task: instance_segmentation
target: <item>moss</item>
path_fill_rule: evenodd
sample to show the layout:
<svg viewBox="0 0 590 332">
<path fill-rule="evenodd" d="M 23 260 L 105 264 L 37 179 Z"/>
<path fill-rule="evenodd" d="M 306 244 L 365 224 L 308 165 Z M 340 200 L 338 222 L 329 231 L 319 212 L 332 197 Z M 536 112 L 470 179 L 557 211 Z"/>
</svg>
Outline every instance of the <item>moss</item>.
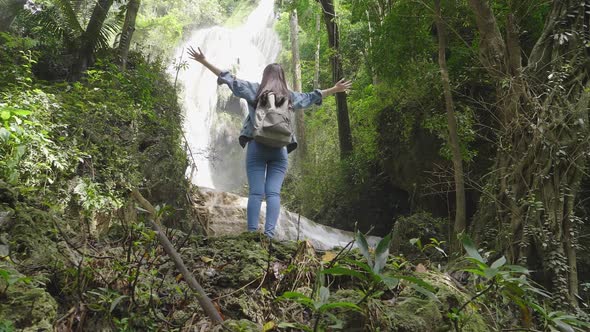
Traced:
<svg viewBox="0 0 590 332">
<path fill-rule="evenodd" d="M 7 288 L 5 293 L 0 294 L 0 322 L 10 322 L 20 331 L 50 331 L 54 328 L 52 326 L 57 314 L 57 302 L 41 287 L 43 284 L 39 279 L 33 278 L 28 278 L 6 264 L 1 264 L 0 270 L 8 271 L 10 279 L 14 282 Z M 4 290 L 6 286 L 6 280 L 0 280 L 0 290 Z"/>
<path fill-rule="evenodd" d="M 192 248 L 183 254 L 193 255 L 193 261 L 200 260 L 201 257 L 207 257 L 213 259 L 211 265 L 216 273 L 205 281 L 213 286 L 222 287 L 240 287 L 253 281 L 261 278 L 265 274 L 269 258 L 268 243 L 263 236 L 257 233 L 243 233 L 243 235 L 213 238 L 204 241 L 195 248 Z M 271 261 L 281 260 L 285 260 L 292 256 L 294 252 L 293 246 L 287 246 L 273 241 L 273 247 L 271 255 Z"/>
<path fill-rule="evenodd" d="M 413 298 L 408 298 L 396 304 L 390 314 L 391 321 L 393 322 L 392 330 L 401 332 L 422 331 L 434 331 L 442 324 L 442 316 L 435 301 L 422 299 L 411 297 Z"/>
<path fill-rule="evenodd" d="M 14 216 L 7 222 L 2 225 L 0 232 L 4 231 L 9 234 L 8 241 L 10 246 L 11 258 L 19 260 L 22 265 L 41 267 L 49 267 L 62 256 L 58 247 L 58 241 L 55 228 L 53 223 L 56 219 L 49 213 L 27 205 L 18 203 L 16 206 Z"/>
<path fill-rule="evenodd" d="M 262 327 L 252 322 L 245 319 L 240 320 L 226 320 L 223 324 L 223 326 L 219 326 L 214 329 L 213 328 L 213 332 L 222 331 L 243 332 L 258 332 L 262 330 Z"/>
</svg>

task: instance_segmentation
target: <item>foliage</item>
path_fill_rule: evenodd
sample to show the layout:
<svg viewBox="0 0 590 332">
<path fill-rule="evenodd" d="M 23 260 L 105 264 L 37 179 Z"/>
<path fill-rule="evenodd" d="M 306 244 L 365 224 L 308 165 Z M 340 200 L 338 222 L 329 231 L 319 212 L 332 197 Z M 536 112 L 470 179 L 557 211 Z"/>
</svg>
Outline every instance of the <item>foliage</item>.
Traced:
<svg viewBox="0 0 590 332">
<path fill-rule="evenodd" d="M 121 317 L 122 308 L 130 299 L 144 305 L 150 301 L 151 291 L 139 286 L 132 294 L 114 298 L 107 285 L 95 285 L 96 274 L 92 260 L 81 259 L 78 267 L 67 266 L 72 263 L 61 255 L 77 262 L 81 248 L 68 249 L 62 254 L 63 248 L 54 243 L 56 236 L 64 236 L 68 247 L 78 235 L 83 242 L 96 235 L 92 228 L 107 219 L 106 227 L 123 227 L 129 220 L 117 214 L 126 202 L 129 188 L 149 187 L 149 200 L 179 207 L 185 204 L 186 181 L 184 177 L 187 161 L 181 142 L 181 116 L 175 93 L 160 62 L 147 62 L 141 54 L 131 53 L 128 71 L 122 72 L 115 66 L 111 52 L 102 52 L 96 66 L 88 71 L 85 79 L 76 83 L 40 81 L 35 74 L 40 52 L 32 50 L 37 44 L 29 39 L 2 34 L 0 38 L 0 70 L 6 74 L 0 85 L 0 184 L 16 196 L 1 207 L 9 212 L 7 222 L 2 223 L 0 241 L 10 240 L 11 258 L 18 259 L 20 265 L 34 264 L 37 271 L 42 259 L 51 270 L 52 281 L 59 289 L 62 305 L 68 305 L 73 298 L 84 296 L 90 303 L 88 307 L 98 315 L 103 315 L 122 330 L 132 326 L 142 329 L 149 327 L 154 319 L 142 315 Z M 134 289 L 138 274 L 137 264 L 149 256 L 138 253 L 140 259 L 121 264 L 125 269 L 112 269 L 123 275 L 129 273 L 127 285 Z M 0 290 L 10 293 L 14 287 L 25 288 L 29 276 L 14 277 L 1 271 Z M 154 240 L 153 236 L 135 241 L 133 236 L 127 235 L 136 252 L 144 245 L 154 254 L 150 244 Z M 44 304 L 34 312 L 55 311 L 50 302 Z M 38 322 L 45 324 L 54 318 L 47 316 Z M 182 214 L 176 213 L 174 218 L 182 218 Z M 73 231 L 82 231 L 77 234 L 66 234 Z M 138 234 L 147 234 L 138 228 Z M 162 212 L 172 210 L 165 207 Z"/>
<path fill-rule="evenodd" d="M 361 253 L 365 259 L 367 263 L 352 259 L 347 259 L 343 261 L 349 266 L 340 266 L 337 263 L 333 268 L 325 269 L 322 273 L 333 275 L 345 275 L 357 278 L 364 284 L 365 292 L 364 298 L 360 302 L 381 291 L 382 285 L 391 290 L 398 286 L 400 280 L 404 280 L 408 282 L 413 289 L 432 300 L 436 300 L 434 293 L 434 288 L 422 279 L 397 273 L 385 272 L 383 270 L 388 263 L 391 238 L 391 233 L 383 238 L 376 247 L 374 257 L 371 255 L 367 241 L 365 237 L 361 232 L 357 232 L 355 240 Z"/>
<path fill-rule="evenodd" d="M 0 281 L 3 285 L 0 289 L 0 297 L 6 296 L 7 291 L 9 287 L 18 283 L 28 284 L 33 280 L 29 277 L 17 275 L 14 275 L 11 270 L 7 269 L 0 268 Z"/>
<path fill-rule="evenodd" d="M 66 0 L 51 0 L 44 1 L 39 4 L 32 3 L 20 12 L 16 24 L 23 28 L 25 34 L 39 40 L 41 44 L 54 47 L 60 45 L 65 49 L 70 51 L 76 49 L 82 42 L 82 38 L 92 38 L 85 33 L 84 22 L 89 18 L 81 12 L 77 11 L 73 2 Z M 111 40 L 121 28 L 124 11 L 120 11 L 119 13 L 110 15 L 102 26 L 96 32 L 97 43 L 95 48 L 95 52 L 101 49 L 107 49 Z"/>
<path fill-rule="evenodd" d="M 299 303 L 312 310 L 315 321 L 313 329 L 305 325 L 294 323 L 282 323 L 277 326 L 281 328 L 294 328 L 301 329 L 305 331 L 323 331 L 327 328 L 332 329 L 337 329 L 341 328 L 341 323 L 336 316 L 329 313 L 329 311 L 337 309 L 347 309 L 361 311 L 361 308 L 356 304 L 349 302 L 334 302 L 329 300 L 330 296 L 330 291 L 328 287 L 320 286 L 316 300 L 298 292 L 286 292 L 279 298 L 287 300 L 292 300 Z M 319 321 L 321 316 L 327 316 L 333 325 L 323 327 L 326 323 L 320 325 Z"/>
<path fill-rule="evenodd" d="M 456 331 L 461 331 L 461 327 L 466 318 L 462 311 L 467 305 L 482 296 L 488 297 L 487 301 L 496 301 L 498 296 L 503 303 L 511 303 L 516 305 L 522 313 L 528 315 L 529 307 L 541 316 L 541 324 L 545 330 L 554 331 L 582 331 L 590 327 L 590 323 L 585 322 L 574 316 L 558 311 L 553 311 L 538 303 L 538 298 L 547 303 L 551 298 L 551 294 L 539 287 L 529 280 L 530 271 L 522 266 L 508 264 L 504 255 L 488 265 L 487 259 L 483 257 L 468 236 L 463 236 L 462 241 L 467 255 L 466 259 L 473 264 L 471 268 L 463 269 L 477 278 L 481 278 L 483 282 L 478 282 L 476 286 L 477 294 L 459 308 L 454 308 L 448 317 L 453 320 Z M 529 317 L 524 319 L 530 321 Z"/>
</svg>

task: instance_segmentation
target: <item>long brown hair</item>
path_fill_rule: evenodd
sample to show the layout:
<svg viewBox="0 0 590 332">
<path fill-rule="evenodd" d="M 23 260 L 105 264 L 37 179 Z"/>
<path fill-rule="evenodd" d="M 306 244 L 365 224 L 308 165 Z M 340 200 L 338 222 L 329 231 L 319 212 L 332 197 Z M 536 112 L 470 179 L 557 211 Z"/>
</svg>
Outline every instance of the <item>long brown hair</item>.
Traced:
<svg viewBox="0 0 590 332">
<path fill-rule="evenodd" d="M 276 106 L 281 106 L 286 100 L 289 104 L 291 103 L 289 90 L 286 83 L 284 71 L 280 65 L 276 63 L 273 63 L 266 66 L 263 72 L 262 80 L 256 95 L 255 103 L 258 104 L 258 101 L 262 98 L 263 103 L 266 103 L 266 97 L 269 92 L 273 92 L 276 97 Z"/>
</svg>

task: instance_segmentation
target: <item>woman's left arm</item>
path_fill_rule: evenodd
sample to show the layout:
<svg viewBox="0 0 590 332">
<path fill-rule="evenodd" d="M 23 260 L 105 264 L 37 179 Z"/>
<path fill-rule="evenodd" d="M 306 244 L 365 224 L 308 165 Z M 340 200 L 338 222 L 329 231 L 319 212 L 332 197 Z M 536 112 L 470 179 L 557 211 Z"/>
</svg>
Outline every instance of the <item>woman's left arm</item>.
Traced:
<svg viewBox="0 0 590 332">
<path fill-rule="evenodd" d="M 249 102 L 254 102 L 256 98 L 256 94 L 258 89 L 258 83 L 254 83 L 238 79 L 232 74 L 229 71 L 220 69 L 208 61 L 199 47 L 198 46 L 198 51 L 191 47 L 188 50 L 189 56 L 194 60 L 200 63 L 207 68 L 218 77 L 216 82 L 220 85 L 223 84 L 227 84 L 230 89 L 236 97 L 245 99 Z"/>
</svg>

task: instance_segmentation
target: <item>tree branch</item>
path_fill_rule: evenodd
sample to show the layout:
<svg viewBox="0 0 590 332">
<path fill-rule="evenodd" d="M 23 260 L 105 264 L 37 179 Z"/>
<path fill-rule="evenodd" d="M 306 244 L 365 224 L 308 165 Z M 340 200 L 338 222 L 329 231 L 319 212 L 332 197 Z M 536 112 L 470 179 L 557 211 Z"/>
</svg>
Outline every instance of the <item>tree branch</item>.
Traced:
<svg viewBox="0 0 590 332">
<path fill-rule="evenodd" d="M 211 320 L 215 323 L 222 323 L 223 319 L 218 311 L 199 283 L 198 283 L 193 275 L 186 267 L 182 259 L 162 230 L 158 224 L 157 212 L 151 203 L 143 197 L 137 189 L 132 189 L 132 195 L 140 205 L 150 213 L 152 219 L 149 219 L 150 225 L 156 233 L 157 236 L 165 251 L 175 264 L 176 268 L 180 271 L 190 288 L 198 294 L 197 298 L 199 303 Z"/>
</svg>

